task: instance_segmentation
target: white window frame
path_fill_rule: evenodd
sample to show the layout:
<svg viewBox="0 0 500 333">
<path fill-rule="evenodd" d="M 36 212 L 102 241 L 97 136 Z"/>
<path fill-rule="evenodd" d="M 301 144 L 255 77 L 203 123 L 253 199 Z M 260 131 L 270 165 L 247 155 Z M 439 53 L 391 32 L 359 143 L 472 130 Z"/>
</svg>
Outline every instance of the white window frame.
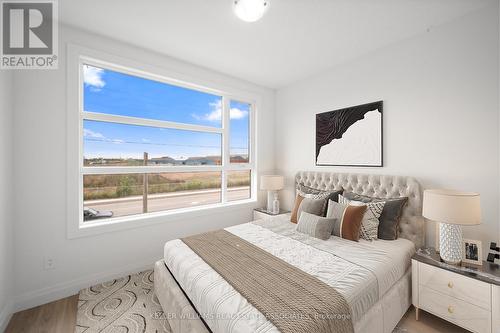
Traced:
<svg viewBox="0 0 500 333">
<path fill-rule="evenodd" d="M 243 206 L 254 207 L 257 200 L 257 163 L 256 124 L 257 114 L 260 103 L 260 96 L 247 92 L 190 78 L 163 68 L 145 65 L 135 61 L 70 44 L 68 45 L 67 60 L 68 109 L 67 132 L 68 170 L 67 174 L 68 190 L 67 234 L 69 238 L 82 237 L 109 231 L 121 230 L 193 217 L 235 209 Z M 222 134 L 222 166 L 148 166 L 126 167 L 85 167 L 83 161 L 83 120 L 91 120 L 136 125 Z M 83 109 L 83 85 L 82 69 L 84 64 L 111 70 L 143 78 L 212 94 L 222 97 L 222 124 L 221 128 L 157 120 L 88 112 Z M 221 203 L 162 211 L 100 220 L 93 222 L 83 222 L 83 176 L 94 174 L 156 173 L 173 172 L 196 172 L 199 171 L 212 171 L 221 172 Z M 251 104 L 249 117 L 249 163 L 230 163 L 230 117 L 229 113 L 230 101 L 236 101 Z M 227 176 L 229 171 L 251 170 L 250 199 L 227 201 Z"/>
</svg>

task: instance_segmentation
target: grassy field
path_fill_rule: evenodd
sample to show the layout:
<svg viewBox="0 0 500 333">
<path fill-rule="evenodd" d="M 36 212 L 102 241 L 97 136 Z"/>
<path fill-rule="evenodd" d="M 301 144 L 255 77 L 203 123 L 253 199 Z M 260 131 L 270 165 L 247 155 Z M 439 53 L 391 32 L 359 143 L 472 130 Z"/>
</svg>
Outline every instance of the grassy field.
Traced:
<svg viewBox="0 0 500 333">
<path fill-rule="evenodd" d="M 88 175 L 84 176 L 84 200 L 110 199 L 143 194 L 144 184 L 144 174 L 127 174 L 125 175 Z M 218 172 L 184 172 L 180 173 L 171 173 L 149 174 L 147 179 L 148 183 L 148 193 L 152 194 L 194 190 L 217 188 L 221 188 L 221 174 Z M 228 177 L 228 187 L 250 186 L 250 171 L 232 171 Z"/>
</svg>

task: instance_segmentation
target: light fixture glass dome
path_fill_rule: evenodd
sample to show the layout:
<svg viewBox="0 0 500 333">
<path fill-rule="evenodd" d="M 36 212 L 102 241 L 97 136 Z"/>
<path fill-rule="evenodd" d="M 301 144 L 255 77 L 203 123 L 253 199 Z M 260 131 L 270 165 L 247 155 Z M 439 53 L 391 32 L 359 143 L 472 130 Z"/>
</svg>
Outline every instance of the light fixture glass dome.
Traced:
<svg viewBox="0 0 500 333">
<path fill-rule="evenodd" d="M 265 0 L 234 0 L 234 5 L 233 9 L 237 17 L 244 21 L 249 22 L 254 22 L 260 19 L 264 15 L 267 10 L 269 6 L 269 1 Z"/>
</svg>

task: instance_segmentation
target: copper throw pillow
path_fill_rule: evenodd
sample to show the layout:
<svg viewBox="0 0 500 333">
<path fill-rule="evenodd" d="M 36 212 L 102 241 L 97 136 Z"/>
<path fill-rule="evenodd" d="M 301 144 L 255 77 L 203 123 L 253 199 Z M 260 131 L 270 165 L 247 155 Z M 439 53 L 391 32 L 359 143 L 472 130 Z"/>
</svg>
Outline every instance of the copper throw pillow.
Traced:
<svg viewBox="0 0 500 333">
<path fill-rule="evenodd" d="M 304 198 L 304 197 L 299 194 L 297 194 L 292 212 L 291 213 L 291 222 L 293 223 L 297 223 L 298 219 L 298 212 L 300 205 Z"/>
<path fill-rule="evenodd" d="M 327 215 L 327 218 L 334 218 L 335 220 L 334 226 L 332 234 L 335 236 L 354 241 L 358 241 L 359 237 L 362 220 L 366 210 L 366 206 L 352 206 L 340 204 L 329 199 Z"/>
</svg>

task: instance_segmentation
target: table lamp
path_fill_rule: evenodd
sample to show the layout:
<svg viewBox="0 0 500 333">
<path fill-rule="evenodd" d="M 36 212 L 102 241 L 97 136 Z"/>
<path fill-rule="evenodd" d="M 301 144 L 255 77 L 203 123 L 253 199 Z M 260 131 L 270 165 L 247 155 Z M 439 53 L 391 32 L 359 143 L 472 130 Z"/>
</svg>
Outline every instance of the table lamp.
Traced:
<svg viewBox="0 0 500 333">
<path fill-rule="evenodd" d="M 463 254 L 462 243 L 462 225 L 477 225 L 481 223 L 480 195 L 478 193 L 464 192 L 452 190 L 434 189 L 424 190 L 423 199 L 423 216 L 428 219 L 440 223 L 439 226 L 440 255 L 442 260 L 447 263 L 457 265 L 461 263 Z"/>
<path fill-rule="evenodd" d="M 272 213 L 273 209 L 273 201 L 276 194 L 277 197 L 277 191 L 278 191 L 284 188 L 284 177 L 279 175 L 261 175 L 260 190 L 268 190 L 267 203 L 267 211 Z"/>
</svg>

